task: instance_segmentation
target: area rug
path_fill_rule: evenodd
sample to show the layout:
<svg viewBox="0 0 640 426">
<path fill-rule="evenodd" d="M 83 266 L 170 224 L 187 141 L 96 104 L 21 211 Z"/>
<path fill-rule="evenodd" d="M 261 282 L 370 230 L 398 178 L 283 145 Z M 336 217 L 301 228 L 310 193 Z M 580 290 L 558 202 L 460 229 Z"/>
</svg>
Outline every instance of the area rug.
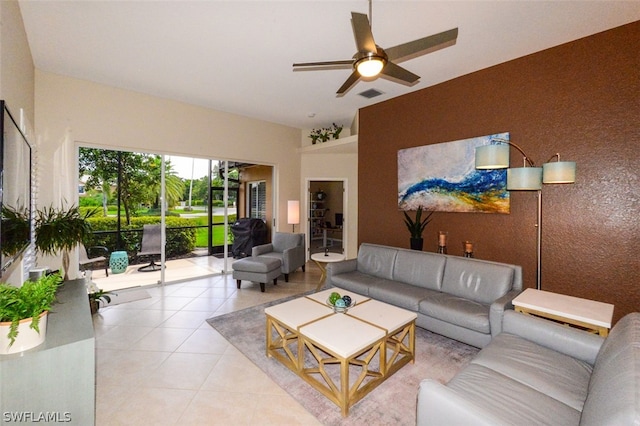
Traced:
<svg viewBox="0 0 640 426">
<path fill-rule="evenodd" d="M 265 355 L 265 308 L 300 296 L 294 296 L 208 319 L 208 323 L 222 335 L 241 352 L 298 401 L 324 425 L 415 425 L 416 417 L 416 400 L 419 384 L 422 379 L 431 378 L 445 383 L 473 358 L 478 349 L 416 327 L 416 363 L 406 365 L 357 403 L 350 409 L 348 417 L 343 418 L 338 407 L 278 361 Z"/>
</svg>

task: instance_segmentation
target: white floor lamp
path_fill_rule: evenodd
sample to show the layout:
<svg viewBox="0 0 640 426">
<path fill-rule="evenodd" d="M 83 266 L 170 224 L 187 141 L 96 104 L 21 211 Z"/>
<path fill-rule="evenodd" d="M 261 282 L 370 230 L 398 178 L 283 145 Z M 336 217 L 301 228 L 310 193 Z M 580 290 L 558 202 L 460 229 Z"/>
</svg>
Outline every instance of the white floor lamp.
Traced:
<svg viewBox="0 0 640 426">
<path fill-rule="evenodd" d="M 295 233 L 295 225 L 300 223 L 300 204 L 299 200 L 289 200 L 288 203 L 287 216 L 288 224 L 291 224 L 293 227 L 292 232 Z"/>
</svg>

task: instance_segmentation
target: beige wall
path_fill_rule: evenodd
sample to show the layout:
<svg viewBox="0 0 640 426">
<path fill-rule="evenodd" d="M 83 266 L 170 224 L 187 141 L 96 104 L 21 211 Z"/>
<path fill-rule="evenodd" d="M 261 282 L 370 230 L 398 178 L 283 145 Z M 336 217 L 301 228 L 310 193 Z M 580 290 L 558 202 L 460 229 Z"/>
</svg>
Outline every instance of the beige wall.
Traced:
<svg viewBox="0 0 640 426">
<path fill-rule="evenodd" d="M 0 99 L 5 100 L 14 118 L 19 121 L 21 108 L 28 125 L 26 133 L 30 140 L 34 141 L 31 134 L 34 121 L 34 67 L 21 15 L 17 1 L 0 1 Z M 17 262 L 3 275 L 2 280 L 17 285 L 22 283 L 24 279 L 22 272 L 23 266 L 22 262 Z M 25 256 L 33 261 L 33 251 L 29 250 Z M 29 264 L 29 260 L 25 263 Z"/>
<path fill-rule="evenodd" d="M 195 157 L 244 161 L 276 166 L 278 179 L 276 214 L 278 227 L 286 227 L 286 200 L 299 193 L 299 155 L 293 155 L 299 144 L 300 130 L 138 93 L 44 72 L 37 70 L 36 75 L 36 121 L 43 155 L 42 170 L 53 171 L 52 179 L 42 183 L 43 202 L 47 203 L 64 194 L 64 190 L 70 188 L 75 192 L 76 178 L 75 145 L 84 144 L 112 148 L 166 154 L 191 155 Z"/>
<path fill-rule="evenodd" d="M 25 116 L 32 125 L 34 121 L 34 66 L 21 15 L 17 1 L 0 1 L 0 98 L 6 101 L 13 115 L 19 118 L 19 111 L 23 108 Z"/>
<path fill-rule="evenodd" d="M 313 154 L 302 154 L 301 165 L 301 191 L 299 196 L 301 201 L 301 223 L 306 228 L 308 221 L 308 208 L 309 202 L 306 187 L 307 182 L 313 180 L 329 180 L 342 179 L 346 181 L 345 186 L 347 202 L 343 209 L 345 225 L 344 234 L 345 253 L 348 259 L 357 257 L 358 233 L 358 154 Z"/>
<path fill-rule="evenodd" d="M 265 181 L 266 185 L 266 222 L 269 240 L 273 234 L 273 213 L 272 215 L 274 185 L 273 184 L 273 168 L 266 166 L 253 166 L 242 169 L 240 177 L 241 183 L 239 199 L 237 211 L 237 218 L 243 218 L 248 217 L 247 213 L 247 195 L 249 182 Z M 286 209 L 280 214 L 284 215 L 285 223 L 287 213 Z M 289 224 L 284 228 L 280 227 L 280 231 L 288 229 Z"/>
</svg>

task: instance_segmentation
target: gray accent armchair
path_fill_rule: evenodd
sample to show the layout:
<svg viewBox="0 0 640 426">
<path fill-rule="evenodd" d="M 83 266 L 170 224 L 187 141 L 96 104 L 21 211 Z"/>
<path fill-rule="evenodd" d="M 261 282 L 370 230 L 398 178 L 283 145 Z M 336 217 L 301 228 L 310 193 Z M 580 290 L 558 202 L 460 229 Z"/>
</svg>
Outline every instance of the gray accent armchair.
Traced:
<svg viewBox="0 0 640 426">
<path fill-rule="evenodd" d="M 304 273 L 305 271 L 306 254 L 305 249 L 305 234 L 296 234 L 276 232 L 273 236 L 271 243 L 252 247 L 252 257 L 267 257 L 279 259 L 281 262 L 281 272 L 285 277 L 285 282 L 288 282 L 289 274 L 300 267 Z"/>
</svg>

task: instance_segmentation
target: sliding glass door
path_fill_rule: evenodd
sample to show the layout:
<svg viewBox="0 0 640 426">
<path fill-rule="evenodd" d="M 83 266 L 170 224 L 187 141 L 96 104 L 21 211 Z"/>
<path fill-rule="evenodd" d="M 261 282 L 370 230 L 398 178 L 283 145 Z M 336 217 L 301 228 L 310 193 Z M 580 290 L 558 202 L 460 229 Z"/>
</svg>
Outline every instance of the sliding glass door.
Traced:
<svg viewBox="0 0 640 426">
<path fill-rule="evenodd" d="M 249 197 L 250 210 L 267 220 L 272 215 L 266 195 L 272 184 L 267 178 L 253 187 L 255 170 L 260 170 L 265 166 L 225 161 L 81 147 L 79 151 L 79 204 L 84 211 L 91 210 L 92 236 L 84 243 L 90 258 L 95 247 L 106 247 L 109 254 L 107 271 L 96 264 L 92 275 L 93 281 L 100 280 L 100 287 L 108 290 L 192 279 L 227 272 L 231 265 L 227 260 L 233 240 L 230 226 L 240 217 L 253 217 L 253 213 L 243 214 L 244 208 L 239 210 L 244 192 L 255 195 Z"/>
</svg>

